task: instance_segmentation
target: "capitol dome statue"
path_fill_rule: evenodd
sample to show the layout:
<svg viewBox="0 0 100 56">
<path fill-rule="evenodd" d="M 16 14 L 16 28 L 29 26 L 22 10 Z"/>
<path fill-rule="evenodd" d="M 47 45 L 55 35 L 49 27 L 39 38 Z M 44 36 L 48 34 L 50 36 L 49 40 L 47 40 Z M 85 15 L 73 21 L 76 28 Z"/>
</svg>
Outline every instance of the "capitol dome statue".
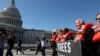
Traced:
<svg viewBox="0 0 100 56">
<path fill-rule="evenodd" d="M 0 11 L 0 26 L 4 25 L 9 27 L 14 28 L 21 29 L 22 27 L 22 23 L 21 16 L 19 11 L 16 7 L 15 5 L 15 1 L 13 0 L 11 0 L 11 2 L 10 6 L 9 6 L 5 8 L 4 9 L 1 13 Z"/>
</svg>

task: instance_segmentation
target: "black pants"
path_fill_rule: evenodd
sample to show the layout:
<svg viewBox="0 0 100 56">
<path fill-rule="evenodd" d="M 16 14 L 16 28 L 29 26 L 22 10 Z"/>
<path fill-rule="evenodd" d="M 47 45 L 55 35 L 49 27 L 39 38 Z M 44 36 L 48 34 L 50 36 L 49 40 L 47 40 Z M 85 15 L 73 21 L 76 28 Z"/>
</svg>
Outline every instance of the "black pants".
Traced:
<svg viewBox="0 0 100 56">
<path fill-rule="evenodd" d="M 41 50 L 42 56 L 45 56 L 45 47 L 41 47 Z"/>
<path fill-rule="evenodd" d="M 7 50 L 6 56 L 10 56 L 8 55 L 13 56 L 12 51 L 13 47 L 11 46 L 9 46 Z"/>
<path fill-rule="evenodd" d="M 52 56 L 56 56 L 57 54 L 56 48 L 57 48 L 56 42 L 52 42 L 51 46 L 53 50 Z"/>
<path fill-rule="evenodd" d="M 98 55 L 96 56 L 100 56 L 100 41 L 98 44 Z"/>
<path fill-rule="evenodd" d="M 22 52 L 21 47 L 18 48 L 17 46 L 16 53 L 17 54 L 18 54 L 18 50 L 19 51 L 24 54 L 24 52 Z"/>
<path fill-rule="evenodd" d="M 7 47 L 7 51 L 6 56 L 13 56 L 12 50 L 14 45 L 8 45 Z"/>
<path fill-rule="evenodd" d="M 53 51 L 52 56 L 56 56 L 57 54 L 57 53 L 56 49 L 53 49 Z"/>
<path fill-rule="evenodd" d="M 0 48 L 0 56 L 3 56 L 3 50 L 4 49 Z"/>
<path fill-rule="evenodd" d="M 82 56 L 97 56 L 98 54 L 98 45 L 96 44 L 82 44 Z"/>
<path fill-rule="evenodd" d="M 35 52 L 36 56 L 40 50 L 41 47 L 39 46 L 37 46 L 36 53 Z"/>
</svg>

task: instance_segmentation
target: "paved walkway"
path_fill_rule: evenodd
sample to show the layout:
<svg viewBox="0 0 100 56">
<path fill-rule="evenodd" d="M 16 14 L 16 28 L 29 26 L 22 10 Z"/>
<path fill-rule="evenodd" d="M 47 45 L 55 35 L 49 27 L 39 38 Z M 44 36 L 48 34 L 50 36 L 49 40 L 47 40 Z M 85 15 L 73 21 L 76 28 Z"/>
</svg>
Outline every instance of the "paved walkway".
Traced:
<svg viewBox="0 0 100 56">
<path fill-rule="evenodd" d="M 19 52 L 19 53 L 20 54 L 16 55 L 16 51 L 14 50 L 12 50 L 14 56 L 38 56 L 42 56 L 40 51 L 39 53 L 38 51 L 38 55 L 35 55 L 35 51 L 30 51 L 30 49 L 28 49 L 24 51 L 24 54 L 23 54 Z M 52 55 L 52 50 L 48 49 L 46 49 L 46 56 L 52 56 L 51 53 Z M 4 50 L 4 56 L 5 56 L 7 50 Z"/>
</svg>

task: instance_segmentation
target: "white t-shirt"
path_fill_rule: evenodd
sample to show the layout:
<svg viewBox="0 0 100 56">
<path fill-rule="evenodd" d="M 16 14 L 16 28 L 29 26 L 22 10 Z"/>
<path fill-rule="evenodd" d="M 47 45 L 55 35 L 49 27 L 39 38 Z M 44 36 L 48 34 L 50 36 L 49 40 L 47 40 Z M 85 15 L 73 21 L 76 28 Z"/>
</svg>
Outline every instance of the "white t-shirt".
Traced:
<svg viewBox="0 0 100 56">
<path fill-rule="evenodd" d="M 43 39 L 41 42 L 41 47 L 45 47 L 45 41 Z"/>
</svg>

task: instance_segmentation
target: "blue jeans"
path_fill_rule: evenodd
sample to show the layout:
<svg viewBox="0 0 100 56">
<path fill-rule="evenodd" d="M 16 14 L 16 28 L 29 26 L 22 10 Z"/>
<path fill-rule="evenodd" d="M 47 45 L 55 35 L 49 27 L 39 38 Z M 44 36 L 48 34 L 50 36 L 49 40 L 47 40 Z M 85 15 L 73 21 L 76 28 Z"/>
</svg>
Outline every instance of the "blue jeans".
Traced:
<svg viewBox="0 0 100 56">
<path fill-rule="evenodd" d="M 0 56 L 3 56 L 3 49 L 0 48 Z"/>
</svg>

